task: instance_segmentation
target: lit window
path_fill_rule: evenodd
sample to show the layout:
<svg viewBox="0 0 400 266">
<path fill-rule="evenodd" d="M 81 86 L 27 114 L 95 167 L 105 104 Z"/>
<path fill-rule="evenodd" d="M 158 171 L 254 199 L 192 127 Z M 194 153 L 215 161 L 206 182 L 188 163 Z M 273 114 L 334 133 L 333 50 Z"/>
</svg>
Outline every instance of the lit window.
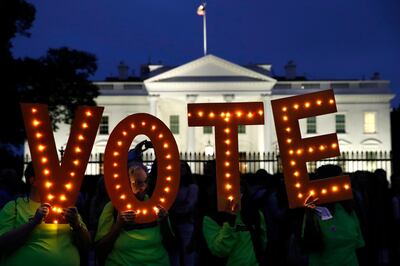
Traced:
<svg viewBox="0 0 400 266">
<path fill-rule="evenodd" d="M 374 112 L 365 112 L 364 115 L 364 133 L 376 133 L 376 113 Z"/>
<path fill-rule="evenodd" d="M 99 134 L 102 135 L 108 135 L 109 133 L 109 117 L 107 116 L 103 116 L 101 119 L 100 125 L 99 128 Z"/>
<path fill-rule="evenodd" d="M 203 134 L 212 134 L 212 126 L 206 126 L 204 127 L 203 128 Z"/>
<path fill-rule="evenodd" d="M 311 117 L 307 118 L 307 132 L 308 134 L 312 134 L 317 133 L 316 130 L 316 117 Z"/>
<path fill-rule="evenodd" d="M 245 125 L 238 125 L 238 133 L 241 134 L 246 134 L 246 129 Z"/>
<path fill-rule="evenodd" d="M 345 115 L 343 114 L 339 114 L 335 116 L 336 124 L 336 133 L 346 133 L 346 126 Z"/>
<path fill-rule="evenodd" d="M 170 129 L 173 134 L 179 134 L 179 115 L 170 115 Z"/>
</svg>

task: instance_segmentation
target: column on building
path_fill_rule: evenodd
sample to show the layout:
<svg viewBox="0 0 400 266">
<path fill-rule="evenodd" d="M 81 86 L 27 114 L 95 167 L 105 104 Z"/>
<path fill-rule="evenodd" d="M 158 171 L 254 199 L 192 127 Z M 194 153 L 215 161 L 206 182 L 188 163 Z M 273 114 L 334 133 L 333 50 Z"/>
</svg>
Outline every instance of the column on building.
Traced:
<svg viewBox="0 0 400 266">
<path fill-rule="evenodd" d="M 187 141 L 187 152 L 197 152 L 196 149 L 196 140 L 195 131 L 195 127 L 188 127 L 186 139 Z M 187 103 L 195 103 L 197 98 L 197 95 L 186 95 L 186 99 Z"/>
<path fill-rule="evenodd" d="M 272 141 L 274 132 L 273 127 L 273 117 L 271 105 L 271 95 L 269 94 L 262 94 L 261 97 L 262 102 L 263 100 L 264 108 L 264 125 L 261 127 L 259 127 L 258 134 L 258 138 L 259 148 L 261 153 L 266 152 L 270 152 L 274 151 L 272 147 Z"/>
<path fill-rule="evenodd" d="M 153 94 L 154 95 L 149 95 L 147 99 L 148 99 L 150 107 L 149 105 L 150 113 L 150 114 L 156 117 L 157 117 L 157 104 L 159 97 L 159 95 Z"/>
</svg>

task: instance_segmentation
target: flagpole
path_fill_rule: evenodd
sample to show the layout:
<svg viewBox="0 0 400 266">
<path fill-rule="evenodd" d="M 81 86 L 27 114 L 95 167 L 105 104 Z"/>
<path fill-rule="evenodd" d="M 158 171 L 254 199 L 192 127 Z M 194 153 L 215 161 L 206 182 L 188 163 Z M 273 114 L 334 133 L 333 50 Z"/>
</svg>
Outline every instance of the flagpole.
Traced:
<svg viewBox="0 0 400 266">
<path fill-rule="evenodd" d="M 207 54 L 207 35 L 206 18 L 206 13 L 208 12 L 205 12 L 203 18 L 203 40 L 204 52 L 204 56 L 208 55 Z"/>
</svg>

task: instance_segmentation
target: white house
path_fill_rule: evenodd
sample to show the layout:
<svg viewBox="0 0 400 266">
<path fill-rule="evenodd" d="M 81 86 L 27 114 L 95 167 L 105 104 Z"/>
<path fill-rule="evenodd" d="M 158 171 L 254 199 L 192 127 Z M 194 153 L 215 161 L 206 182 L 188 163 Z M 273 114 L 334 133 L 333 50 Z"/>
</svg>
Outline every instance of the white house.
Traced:
<svg viewBox="0 0 400 266">
<path fill-rule="evenodd" d="M 389 80 L 380 80 L 377 74 L 369 80 L 307 80 L 303 77 L 296 77 L 296 67 L 291 61 L 285 66 L 286 74 L 283 78 L 272 75 L 271 65 L 261 65 L 241 66 L 213 55 L 208 55 L 176 67 L 168 67 L 161 65 L 145 65 L 141 81 L 127 81 L 127 67 L 120 65 L 120 80 L 94 82 L 100 89 L 100 96 L 96 99 L 97 105 L 106 107 L 92 153 L 103 153 L 109 134 L 119 121 L 128 115 L 140 112 L 150 113 L 161 119 L 173 132 L 181 152 L 203 152 L 214 144 L 213 128 L 188 127 L 186 110 L 189 103 L 263 101 L 265 111 L 265 125 L 239 127 L 239 151 L 248 152 L 278 152 L 277 140 L 271 109 L 271 100 L 283 97 L 319 91 L 331 88 L 335 91 L 338 113 L 300 120 L 300 126 L 304 137 L 337 132 L 341 151 L 391 151 L 390 114 L 390 101 L 394 96 L 389 87 Z M 55 133 L 57 147 L 65 146 L 69 135 L 69 126 L 61 126 L 59 131 Z M 146 137 L 140 136 L 134 140 L 133 145 Z"/>
</svg>

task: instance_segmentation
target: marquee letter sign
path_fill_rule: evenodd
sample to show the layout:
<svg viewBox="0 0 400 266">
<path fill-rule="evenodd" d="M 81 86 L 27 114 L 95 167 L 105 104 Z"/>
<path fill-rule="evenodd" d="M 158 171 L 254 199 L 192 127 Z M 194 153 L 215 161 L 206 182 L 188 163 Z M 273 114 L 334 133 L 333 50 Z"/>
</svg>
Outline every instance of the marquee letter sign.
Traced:
<svg viewBox="0 0 400 266">
<path fill-rule="evenodd" d="M 77 108 L 69 139 L 60 165 L 55 144 L 52 127 L 48 113 L 47 105 L 43 104 L 37 104 L 21 103 L 22 112 L 30 150 L 38 186 L 42 203 L 48 203 L 52 206 L 50 212 L 45 221 L 47 223 L 66 223 L 61 215 L 62 208 L 70 207 L 74 205 L 77 197 L 96 135 L 104 107 L 96 107 L 82 106 Z"/>
<path fill-rule="evenodd" d="M 136 211 L 135 223 L 146 223 L 151 222 L 157 219 L 157 210 L 156 205 L 160 204 L 168 210 L 175 200 L 179 188 L 180 174 L 179 152 L 174 137 L 166 125 L 159 119 L 151 115 L 142 113 L 138 113 L 129 116 L 120 122 L 112 132 L 110 136 L 106 147 L 104 159 L 104 172 L 106 188 L 115 208 L 121 211 L 132 210 Z M 133 139 L 139 134 L 143 134 L 149 137 L 154 147 L 156 157 L 158 161 L 157 166 L 158 174 L 156 186 L 151 198 L 146 201 L 139 201 L 133 194 L 129 181 L 127 164 L 129 148 Z"/>
<path fill-rule="evenodd" d="M 301 134 L 298 122 L 299 119 L 337 112 L 333 90 L 328 90 L 319 92 L 275 100 L 271 101 L 276 129 L 285 180 L 290 208 L 303 207 L 307 196 L 311 195 L 319 198 L 319 204 L 344 200 L 352 198 L 352 192 L 349 177 L 347 176 L 334 177 L 310 182 L 307 171 L 306 162 L 319 160 L 340 155 L 339 147 L 336 134 L 329 134 L 315 137 L 305 138 L 301 138 Z"/>
<path fill-rule="evenodd" d="M 218 208 L 219 211 L 225 211 L 227 200 L 235 201 L 240 205 L 240 188 L 238 150 L 238 125 L 249 125 L 264 124 L 263 102 L 244 102 L 242 103 L 216 103 L 194 104 L 188 104 L 188 120 L 189 126 L 211 126 L 215 127 L 216 159 L 216 169 Z"/>
</svg>

